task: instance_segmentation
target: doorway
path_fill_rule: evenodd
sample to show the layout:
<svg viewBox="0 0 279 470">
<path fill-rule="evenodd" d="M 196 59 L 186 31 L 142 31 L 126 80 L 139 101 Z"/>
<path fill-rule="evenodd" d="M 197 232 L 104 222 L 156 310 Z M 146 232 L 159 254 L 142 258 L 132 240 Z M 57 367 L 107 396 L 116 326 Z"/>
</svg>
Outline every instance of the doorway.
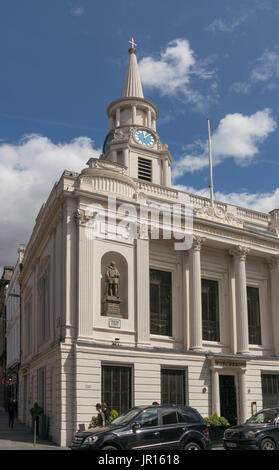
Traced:
<svg viewBox="0 0 279 470">
<path fill-rule="evenodd" d="M 237 425 L 237 402 L 236 398 L 235 375 L 219 375 L 220 402 L 220 412 L 221 416 L 226 418 L 230 425 Z"/>
</svg>

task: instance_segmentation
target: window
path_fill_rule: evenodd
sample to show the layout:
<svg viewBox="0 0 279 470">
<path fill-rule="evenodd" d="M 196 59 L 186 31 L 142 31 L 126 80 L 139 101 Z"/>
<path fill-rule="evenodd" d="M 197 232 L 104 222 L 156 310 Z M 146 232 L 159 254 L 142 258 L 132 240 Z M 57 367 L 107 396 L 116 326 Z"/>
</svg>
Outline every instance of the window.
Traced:
<svg viewBox="0 0 279 470">
<path fill-rule="evenodd" d="M 263 404 L 263 408 L 275 407 L 279 406 L 279 374 L 262 374 L 262 388 Z"/>
<path fill-rule="evenodd" d="M 131 367 L 123 366 L 102 366 L 102 402 L 107 403 L 109 409 L 115 409 L 119 414 L 124 412 L 130 409 L 132 405 L 131 402 Z"/>
<path fill-rule="evenodd" d="M 25 310 L 25 318 L 26 336 L 25 334 L 26 342 L 26 352 L 27 354 L 31 352 L 32 346 L 31 340 L 32 338 L 32 327 L 31 300 L 30 300 L 26 303 Z"/>
<path fill-rule="evenodd" d="M 249 340 L 249 344 L 256 344 L 261 345 L 261 336 L 260 313 L 259 292 L 259 288 L 247 286 L 247 292 L 248 314 L 248 320 Z"/>
<path fill-rule="evenodd" d="M 201 421 L 201 418 L 197 413 L 190 409 L 185 409 L 182 409 L 180 413 L 178 413 L 179 422 L 192 423 L 197 423 Z"/>
<path fill-rule="evenodd" d="M 159 335 L 172 336 L 172 276 L 171 272 L 161 271 L 153 269 L 150 269 L 150 333 Z"/>
<path fill-rule="evenodd" d="M 152 182 L 152 162 L 151 160 L 140 157 L 138 157 L 138 178 L 144 180 Z"/>
<path fill-rule="evenodd" d="M 158 425 L 158 410 L 156 409 L 151 409 L 144 411 L 137 419 L 136 417 L 136 422 L 140 423 L 142 428 L 156 426 Z"/>
<path fill-rule="evenodd" d="M 46 340 L 50 334 L 50 305 L 49 298 L 50 300 L 49 293 L 49 269 L 44 274 L 39 281 L 39 297 L 40 305 L 39 303 L 40 311 L 40 337 L 42 341 Z"/>
<path fill-rule="evenodd" d="M 176 424 L 178 420 L 177 419 L 177 412 L 173 410 L 163 410 L 162 408 L 162 423 L 163 425 Z"/>
<path fill-rule="evenodd" d="M 44 409 L 45 411 L 45 369 L 39 369 L 38 372 L 38 405 Z"/>
<path fill-rule="evenodd" d="M 161 369 L 161 401 L 162 405 L 172 405 L 170 404 L 185 405 L 186 403 L 186 377 L 185 370 L 165 369 Z"/>
<path fill-rule="evenodd" d="M 202 279 L 202 330 L 203 340 L 214 341 L 220 341 L 219 320 L 219 294 L 218 290 L 219 286 L 218 281 L 205 279 Z"/>
</svg>

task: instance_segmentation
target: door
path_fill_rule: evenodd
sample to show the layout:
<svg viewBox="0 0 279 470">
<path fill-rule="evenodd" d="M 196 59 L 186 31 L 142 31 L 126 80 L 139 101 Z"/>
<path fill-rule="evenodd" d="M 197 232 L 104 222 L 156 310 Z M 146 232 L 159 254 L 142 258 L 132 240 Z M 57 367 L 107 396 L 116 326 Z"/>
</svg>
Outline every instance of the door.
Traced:
<svg viewBox="0 0 279 470">
<path fill-rule="evenodd" d="M 150 408 L 150 409 L 145 410 L 137 417 L 135 422 L 139 424 L 140 428 L 134 431 L 132 429 L 125 433 L 125 439 L 126 449 L 141 449 L 148 448 L 152 449 L 160 445 L 160 429 L 158 417 L 158 410 Z"/>
<path fill-rule="evenodd" d="M 237 424 L 237 405 L 236 398 L 235 377 L 232 375 L 219 375 L 220 400 L 220 412 L 221 416 L 226 418 L 231 426 Z"/>
</svg>

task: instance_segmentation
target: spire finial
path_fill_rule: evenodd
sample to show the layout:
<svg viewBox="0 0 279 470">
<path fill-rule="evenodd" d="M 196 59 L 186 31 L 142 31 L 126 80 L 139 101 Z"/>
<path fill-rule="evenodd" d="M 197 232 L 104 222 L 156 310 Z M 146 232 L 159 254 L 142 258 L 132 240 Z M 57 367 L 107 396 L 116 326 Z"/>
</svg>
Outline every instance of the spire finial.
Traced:
<svg viewBox="0 0 279 470">
<path fill-rule="evenodd" d="M 144 98 L 142 88 L 140 76 L 137 61 L 136 54 L 136 50 L 135 46 L 137 45 L 133 37 L 128 41 L 131 46 L 129 50 L 130 55 L 128 68 L 127 70 L 126 77 L 123 94 L 123 97 L 133 97 Z"/>
<path fill-rule="evenodd" d="M 129 49 L 129 53 L 136 53 L 136 48 L 137 44 L 135 42 L 134 38 L 132 37 L 130 41 L 129 39 L 129 44 L 131 44 L 131 48 Z"/>
</svg>

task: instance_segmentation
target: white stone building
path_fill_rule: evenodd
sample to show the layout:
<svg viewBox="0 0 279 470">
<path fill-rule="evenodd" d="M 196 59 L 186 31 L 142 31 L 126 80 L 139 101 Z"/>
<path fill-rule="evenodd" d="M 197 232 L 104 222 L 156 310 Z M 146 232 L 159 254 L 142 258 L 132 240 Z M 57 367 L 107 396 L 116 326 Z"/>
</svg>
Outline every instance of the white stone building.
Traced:
<svg viewBox="0 0 279 470">
<path fill-rule="evenodd" d="M 7 290 L 6 311 L 6 375 L 10 380 L 12 385 L 8 386 L 9 396 L 18 399 L 18 375 L 20 364 L 20 346 L 21 336 L 20 332 L 21 326 L 20 322 L 21 312 L 20 289 L 19 279 L 24 252 L 24 247 L 22 244 L 18 250 L 18 258 Z"/>
<path fill-rule="evenodd" d="M 40 210 L 25 253 L 20 280 L 22 292 L 22 356 L 20 374 L 19 417 L 30 425 L 29 409 L 37 400 L 49 418 L 49 433 L 58 444 L 67 445 L 80 424 L 87 426 L 95 412 L 95 402 L 106 401 L 110 407 L 122 411 L 134 405 L 149 404 L 155 400 L 161 403 L 186 403 L 198 409 L 204 417 L 216 412 L 227 417 L 231 423 L 243 421 L 255 409 L 278 401 L 279 383 L 279 210 L 266 214 L 218 202 L 212 208 L 208 199 L 171 188 L 171 156 L 156 130 L 157 107 L 143 97 L 135 50 L 131 48 L 123 96 L 109 105 L 107 112 L 110 126 L 100 159 L 90 159 L 87 167 L 79 174 L 65 171 Z M 152 238 L 155 222 L 146 238 L 138 235 L 133 238 L 117 236 L 115 232 L 126 229 L 121 223 L 120 205 L 129 203 L 135 209 L 137 233 L 144 233 L 144 223 L 139 220 L 139 209 L 157 203 L 193 206 L 194 235 L 192 245 L 183 250 L 175 248 L 175 236 L 165 240 L 162 234 L 162 219 L 158 219 L 160 238 Z M 120 277 L 113 278 L 107 271 L 113 260 Z M 107 228 L 107 236 L 91 236 L 96 227 Z M 97 204 L 103 211 L 103 223 L 96 210 Z"/>
</svg>

